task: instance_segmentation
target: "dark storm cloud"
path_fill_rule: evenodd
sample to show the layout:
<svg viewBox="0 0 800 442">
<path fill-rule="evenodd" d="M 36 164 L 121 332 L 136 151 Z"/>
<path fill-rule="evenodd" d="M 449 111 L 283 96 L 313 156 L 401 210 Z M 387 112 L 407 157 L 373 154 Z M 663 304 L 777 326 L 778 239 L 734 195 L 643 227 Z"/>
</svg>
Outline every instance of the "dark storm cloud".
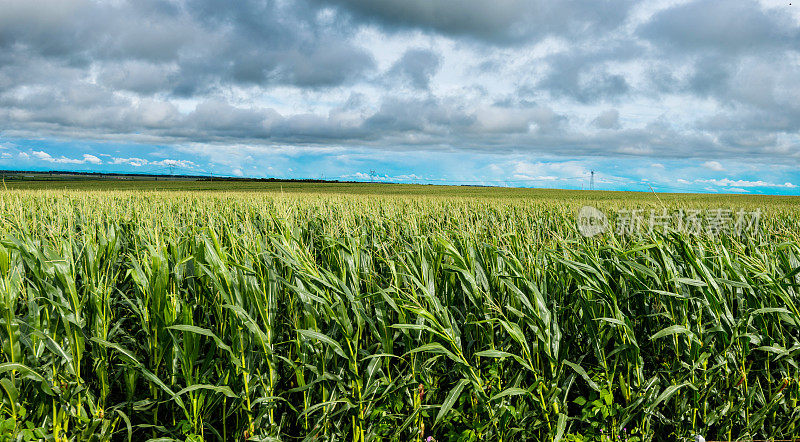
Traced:
<svg viewBox="0 0 800 442">
<path fill-rule="evenodd" d="M 605 99 L 612 99 L 624 95 L 631 88 L 623 75 L 610 73 L 602 67 L 589 70 L 582 75 L 578 67 L 559 65 L 556 71 L 537 85 L 554 95 L 570 97 L 582 103 L 589 103 Z"/>
<path fill-rule="evenodd" d="M 343 43 L 319 44 L 310 54 L 294 51 L 288 54 L 283 59 L 285 67 L 276 71 L 276 76 L 285 82 L 300 86 L 312 87 L 338 85 L 347 82 L 356 78 L 363 72 L 374 67 L 372 56 L 362 49 Z"/>
<path fill-rule="evenodd" d="M 619 111 L 615 109 L 610 109 L 605 111 L 600 114 L 593 120 L 593 124 L 597 127 L 601 129 L 617 129 L 620 127 L 619 118 Z"/>
<path fill-rule="evenodd" d="M 782 137 L 796 138 L 800 129 L 800 95 L 797 91 L 797 80 L 800 76 L 800 66 L 797 61 L 800 44 L 800 25 L 790 6 L 768 8 L 753 0 L 737 0 L 723 3 L 707 0 L 693 1 L 663 10 L 638 28 L 635 35 L 652 43 L 652 57 L 659 61 L 652 62 L 648 80 L 653 89 L 645 92 L 656 98 L 680 93 L 686 100 L 703 99 L 716 103 L 718 108 L 714 114 L 696 120 L 693 128 L 715 140 L 708 149 L 734 156 L 752 156 L 758 153 L 774 158 L 785 156 L 795 158 L 800 154 L 800 145 L 795 141 L 782 141 Z M 686 139 L 686 133 L 677 133 L 678 139 Z"/>
<path fill-rule="evenodd" d="M 0 46 L 5 50 L 19 46 L 30 53 L 62 59 L 73 65 L 84 65 L 97 58 L 122 59 L 141 59 L 153 61 L 167 61 L 176 58 L 179 50 L 191 42 L 196 33 L 189 21 L 175 14 L 165 13 L 166 8 L 156 8 L 159 3 L 146 1 L 116 5 L 95 3 L 87 0 L 46 0 L 42 1 L 4 1 L 4 10 L 0 17 Z"/>
<path fill-rule="evenodd" d="M 590 34 L 615 28 L 624 21 L 633 2 L 626 0 L 569 0 L 557 2 L 542 0 L 387 0 L 380 1 L 368 0 L 315 0 L 319 3 L 340 6 L 353 13 L 355 18 L 378 23 L 393 29 L 409 27 L 431 30 L 452 36 L 466 36 L 495 43 L 507 43 L 522 42 L 548 35 L 572 35 L 580 33 Z"/>
<path fill-rule="evenodd" d="M 98 81 L 112 89 L 129 91 L 146 95 L 155 93 L 162 90 L 175 88 L 179 83 L 178 68 L 174 66 L 135 60 L 129 60 L 123 62 L 112 64 L 101 71 L 98 76 Z"/>
<path fill-rule="evenodd" d="M 419 89 L 428 89 L 431 77 L 438 71 L 441 65 L 441 57 L 434 51 L 416 48 L 407 50 L 399 60 L 395 62 L 390 71 L 390 75 L 397 76 L 410 82 L 410 84 Z"/>
<path fill-rule="evenodd" d="M 727 96 L 730 87 L 729 83 L 732 72 L 732 60 L 719 56 L 700 57 L 694 64 L 692 73 L 688 80 L 686 87 L 691 92 L 698 96 L 703 97 L 715 96 L 727 101 L 730 97 Z"/>
<path fill-rule="evenodd" d="M 343 30 L 317 22 L 315 9 L 299 3 L 290 9 L 274 1 L 243 1 L 231 3 L 207 0 L 190 1 L 180 6 L 172 3 L 144 1 L 101 4 L 78 0 L 52 1 L 44 7 L 36 2 L 11 2 L 0 15 L 0 49 L 6 53 L 19 53 L 59 60 L 67 65 L 88 67 L 93 64 L 100 71 L 98 79 L 111 87 L 145 93 L 174 90 L 183 95 L 205 90 L 221 81 L 256 85 L 287 84 L 312 87 L 334 86 L 353 80 L 375 65 L 368 50 L 349 44 Z"/>
<path fill-rule="evenodd" d="M 364 121 L 368 129 L 383 133 L 400 133 L 407 132 L 412 133 L 443 134 L 448 132 L 466 128 L 475 123 L 474 116 L 469 115 L 465 107 L 457 103 L 444 103 L 432 98 L 422 100 L 390 98 L 383 101 L 378 111 Z"/>
<path fill-rule="evenodd" d="M 698 0 L 662 10 L 637 29 L 636 35 L 648 40 L 654 47 L 654 56 L 661 60 L 658 67 L 651 71 L 651 82 L 660 93 L 683 92 L 695 97 L 711 98 L 726 106 L 738 106 L 743 114 L 751 114 L 755 111 L 796 111 L 800 105 L 796 100 L 783 100 L 792 96 L 800 70 L 796 59 L 800 45 L 800 22 L 790 14 L 791 8 L 765 8 L 755 0 L 737 0 L 721 3 L 708 0 Z"/>
<path fill-rule="evenodd" d="M 621 42 L 615 42 L 607 47 L 579 49 L 573 49 L 551 55 L 546 58 L 549 68 L 547 75 L 539 81 L 536 88 L 546 91 L 552 95 L 557 96 L 569 97 L 581 103 L 590 103 L 606 99 L 614 99 L 624 95 L 631 89 L 628 81 L 623 74 L 613 72 L 609 69 L 614 63 L 625 62 L 644 55 L 644 50 L 639 43 L 625 40 Z"/>
<path fill-rule="evenodd" d="M 797 23 L 784 11 L 774 9 L 765 11 L 756 0 L 736 0 L 721 2 L 710 0 L 700 0 L 669 8 L 659 13 L 639 29 L 639 34 L 645 38 L 660 44 L 669 45 L 680 51 L 701 51 L 734 53 L 743 51 L 760 50 L 772 51 L 784 49 L 796 49 L 800 39 L 800 35 Z"/>
<path fill-rule="evenodd" d="M 269 132 L 269 128 L 283 119 L 276 111 L 269 109 L 255 109 L 237 108 L 225 102 L 213 101 L 207 101 L 199 104 L 186 118 L 185 127 L 197 133 L 209 132 L 217 136 L 239 138 L 266 136 Z"/>
<path fill-rule="evenodd" d="M 402 136 L 407 140 L 426 141 L 436 145 L 452 143 L 453 139 L 459 146 L 476 145 L 492 145 L 496 147 L 512 139 L 522 139 L 530 135 L 549 133 L 561 127 L 565 121 L 565 117 L 544 106 L 525 107 L 481 105 L 467 102 L 455 97 L 444 99 L 427 98 L 423 99 L 390 98 L 384 100 L 378 110 L 364 121 L 364 127 L 368 133 L 377 133 L 387 137 Z"/>
</svg>

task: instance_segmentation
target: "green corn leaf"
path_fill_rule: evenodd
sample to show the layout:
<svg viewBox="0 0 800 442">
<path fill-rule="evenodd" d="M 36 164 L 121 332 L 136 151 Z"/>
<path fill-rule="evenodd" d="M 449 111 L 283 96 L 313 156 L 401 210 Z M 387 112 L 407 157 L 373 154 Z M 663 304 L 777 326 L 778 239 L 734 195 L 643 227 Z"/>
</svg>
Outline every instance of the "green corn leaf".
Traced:
<svg viewBox="0 0 800 442">
<path fill-rule="evenodd" d="M 338 343 L 328 336 L 322 333 L 316 331 L 303 329 L 297 329 L 296 332 L 308 338 L 318 340 L 326 344 L 332 348 L 335 353 L 344 358 L 347 358 L 342 348 L 339 343 Z"/>
<path fill-rule="evenodd" d="M 574 370 L 577 374 L 582 377 L 588 386 L 599 393 L 600 389 L 596 383 L 592 380 L 584 369 L 579 365 L 571 362 L 567 360 L 563 360 L 563 364 L 568 366 Z"/>
<path fill-rule="evenodd" d="M 460 379 L 455 386 L 451 389 L 441 407 L 435 419 L 434 426 L 435 428 L 441 420 L 451 409 L 460 396 L 464 387 L 471 381 L 464 379 Z"/>
<path fill-rule="evenodd" d="M 494 401 L 505 397 L 521 395 L 526 395 L 530 393 L 526 390 L 515 387 L 509 387 L 491 397 L 489 401 Z"/>
</svg>

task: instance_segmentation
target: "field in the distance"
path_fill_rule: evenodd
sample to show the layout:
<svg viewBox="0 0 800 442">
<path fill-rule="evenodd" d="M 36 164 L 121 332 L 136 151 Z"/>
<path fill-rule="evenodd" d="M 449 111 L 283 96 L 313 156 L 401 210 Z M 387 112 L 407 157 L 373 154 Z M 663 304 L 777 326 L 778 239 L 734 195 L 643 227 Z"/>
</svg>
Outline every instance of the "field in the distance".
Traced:
<svg viewBox="0 0 800 442">
<path fill-rule="evenodd" d="M 800 282 L 800 198 L 783 197 L 695 195 L 369 184 L 67 180 L 50 182 L 8 181 L 0 192 L 0 330 L 2 340 L 0 436 L 84 440 L 428 440 L 674 440 L 700 433 L 710 440 L 789 438 L 799 436 Z M 579 207 L 590 204 L 605 212 L 613 226 L 593 238 L 582 237 L 575 224 Z M 709 222 L 696 231 L 681 223 L 647 229 L 652 214 L 693 214 Z M 714 209 L 724 209 L 729 228 L 740 214 L 758 214 L 758 221 L 739 232 L 731 228 L 712 229 Z M 631 210 L 642 210 L 641 229 L 617 229 Z"/>
<path fill-rule="evenodd" d="M 725 194 L 661 193 L 643 192 L 596 191 L 529 188 L 469 186 L 451 186 L 381 183 L 350 183 L 338 182 L 312 183 L 297 181 L 273 182 L 247 181 L 208 181 L 172 179 L 166 177 L 160 180 L 83 179 L 79 178 L 46 180 L 36 179 L 6 181 L 4 185 L 6 190 L 76 190 L 180 192 L 228 192 L 278 194 L 351 195 L 400 196 L 426 196 L 497 199 L 501 198 L 564 201 L 614 201 L 658 204 L 672 202 L 681 202 L 705 204 L 724 204 L 728 207 L 742 204 L 795 207 L 800 205 L 800 196 L 785 196 L 742 194 Z"/>
</svg>

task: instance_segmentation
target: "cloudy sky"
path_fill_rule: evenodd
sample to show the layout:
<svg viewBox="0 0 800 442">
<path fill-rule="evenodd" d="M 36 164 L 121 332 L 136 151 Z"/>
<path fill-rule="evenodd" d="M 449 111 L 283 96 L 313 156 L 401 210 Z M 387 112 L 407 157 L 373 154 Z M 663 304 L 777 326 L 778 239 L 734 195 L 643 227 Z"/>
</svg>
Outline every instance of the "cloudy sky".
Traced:
<svg viewBox="0 0 800 442">
<path fill-rule="evenodd" d="M 73 170 L 355 180 L 571 188 L 588 188 L 590 170 L 594 170 L 597 189 L 800 194 L 800 6 L 781 1 L 481 0 L 173 0 L 0 0 L 0 168 L 22 170 Z"/>
</svg>

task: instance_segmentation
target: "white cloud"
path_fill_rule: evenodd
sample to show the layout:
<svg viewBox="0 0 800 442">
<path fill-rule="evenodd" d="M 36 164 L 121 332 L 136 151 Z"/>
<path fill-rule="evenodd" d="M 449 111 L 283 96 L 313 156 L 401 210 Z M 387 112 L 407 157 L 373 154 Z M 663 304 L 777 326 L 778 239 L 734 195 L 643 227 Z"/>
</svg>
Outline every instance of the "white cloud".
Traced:
<svg viewBox="0 0 800 442">
<path fill-rule="evenodd" d="M 513 173 L 512 178 L 516 180 L 549 181 L 563 180 L 588 179 L 590 172 L 585 166 L 577 162 L 556 162 L 552 163 L 544 162 L 531 163 L 526 161 L 517 161 L 513 163 Z"/>
<path fill-rule="evenodd" d="M 150 160 L 134 157 L 127 158 L 121 157 L 116 157 L 112 159 L 111 164 L 118 165 L 122 164 L 125 165 L 129 165 L 135 167 L 149 166 L 162 167 L 170 167 L 182 169 L 196 169 L 199 167 L 197 163 L 187 160 L 166 159 L 158 161 L 148 161 Z"/>
<path fill-rule="evenodd" d="M 96 156 L 88 154 L 84 154 L 83 157 L 85 163 L 88 163 L 98 165 L 102 164 L 102 160 Z"/>
<path fill-rule="evenodd" d="M 41 160 L 51 162 L 55 159 L 49 154 L 45 152 L 41 151 L 33 151 L 32 153 L 34 157 L 35 157 Z"/>
<path fill-rule="evenodd" d="M 32 151 L 32 155 L 37 159 L 50 163 L 59 164 L 90 164 L 99 165 L 103 163 L 98 157 L 90 154 L 83 154 L 82 159 L 70 158 L 63 156 L 56 158 L 52 156 L 48 153 L 43 151 Z"/>
<path fill-rule="evenodd" d="M 717 161 L 707 161 L 703 163 L 703 167 L 707 168 L 714 171 L 723 171 L 724 167 Z"/>
<path fill-rule="evenodd" d="M 372 175 L 368 173 L 360 172 L 355 172 L 355 173 L 344 175 L 340 177 L 342 180 L 365 181 L 388 182 L 400 182 L 423 181 L 428 181 L 415 174 L 385 175 Z"/>
<path fill-rule="evenodd" d="M 120 158 L 114 157 L 111 164 L 117 165 L 122 164 L 126 164 L 135 167 L 140 167 L 149 164 L 149 161 L 144 159 L 138 158 L 132 157 L 134 158 Z"/>
<path fill-rule="evenodd" d="M 12 154 L 11 154 L 7 152 L 3 152 L 0 156 L 0 158 L 5 159 L 12 158 Z"/>
<path fill-rule="evenodd" d="M 187 160 L 182 160 L 166 159 L 160 161 L 150 162 L 149 164 L 156 166 L 181 168 L 188 169 L 193 169 L 198 167 L 197 163 Z"/>
<path fill-rule="evenodd" d="M 696 179 L 694 183 L 705 183 L 723 187 L 739 188 L 758 187 L 785 188 L 795 188 L 799 186 L 789 182 L 782 183 L 784 184 L 767 182 L 762 180 L 755 181 L 743 180 L 733 180 L 726 178 L 721 179 Z"/>
<path fill-rule="evenodd" d="M 233 169 L 232 172 L 234 175 L 239 177 L 243 176 L 243 173 L 241 169 L 237 168 L 235 169 Z"/>
</svg>

